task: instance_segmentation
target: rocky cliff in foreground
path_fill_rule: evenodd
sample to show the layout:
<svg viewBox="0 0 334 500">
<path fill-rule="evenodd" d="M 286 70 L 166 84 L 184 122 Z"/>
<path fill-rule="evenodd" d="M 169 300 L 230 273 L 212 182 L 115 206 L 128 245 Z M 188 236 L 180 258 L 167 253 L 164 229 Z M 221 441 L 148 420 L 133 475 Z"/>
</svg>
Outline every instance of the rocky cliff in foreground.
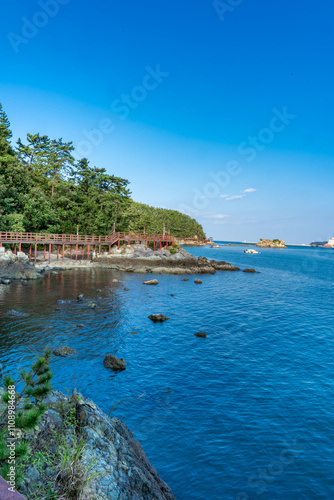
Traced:
<svg viewBox="0 0 334 500">
<path fill-rule="evenodd" d="M 110 418 L 104 413 L 90 400 L 79 395 L 74 400 L 57 391 L 53 391 L 44 401 L 48 409 L 42 418 L 37 428 L 27 436 L 31 446 L 31 457 L 24 475 L 25 479 L 19 490 L 28 500 L 49 498 L 46 494 L 49 489 L 59 495 L 51 498 L 74 498 L 88 500 L 176 500 L 170 488 L 160 477 L 146 456 L 140 444 L 133 436 L 124 423 L 117 418 Z M 73 486 L 82 487 L 80 495 L 75 496 L 70 490 Z M 75 463 L 74 467 L 66 467 L 66 456 L 69 463 Z M 75 454 L 77 450 L 78 461 Z"/>
</svg>

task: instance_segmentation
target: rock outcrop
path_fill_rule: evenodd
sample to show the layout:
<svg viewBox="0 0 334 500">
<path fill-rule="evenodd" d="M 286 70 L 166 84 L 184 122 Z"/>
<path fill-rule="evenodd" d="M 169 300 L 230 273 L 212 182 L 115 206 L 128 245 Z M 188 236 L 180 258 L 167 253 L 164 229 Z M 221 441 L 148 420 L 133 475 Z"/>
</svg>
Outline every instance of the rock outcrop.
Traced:
<svg viewBox="0 0 334 500">
<path fill-rule="evenodd" d="M 111 418 L 104 413 L 90 400 L 79 395 L 75 399 L 75 403 L 63 394 L 57 391 L 53 391 L 44 401 L 47 410 L 37 427 L 26 436 L 29 442 L 32 453 L 38 452 L 41 457 L 40 461 L 44 459 L 46 463 L 40 463 L 38 468 L 29 464 L 24 472 L 24 480 L 17 490 L 27 498 L 41 498 L 40 492 L 51 489 L 60 493 L 52 498 L 70 498 L 63 494 L 62 485 L 65 479 L 60 467 L 61 460 L 52 462 L 49 457 L 56 454 L 59 447 L 59 439 L 63 443 L 67 443 L 75 449 L 79 442 L 83 442 L 82 452 L 76 462 L 76 466 L 81 471 L 86 471 L 90 478 L 84 486 L 80 498 L 87 500 L 175 500 L 173 493 L 167 484 L 161 479 L 156 470 L 150 463 L 141 446 L 135 439 L 124 423 L 115 417 Z M 76 425 L 67 425 L 66 416 L 70 414 L 71 407 L 76 416 Z"/>
<path fill-rule="evenodd" d="M 216 270 L 225 271 L 235 271 L 240 269 L 225 262 L 218 262 L 209 260 L 204 257 L 197 258 L 182 248 L 177 249 L 176 254 L 174 248 L 172 253 L 166 249 L 159 250 L 155 251 L 151 248 L 146 248 L 144 244 L 139 244 L 126 246 L 120 249 L 114 248 L 111 254 L 102 256 L 96 258 L 95 262 L 102 267 L 110 268 L 128 272 L 183 275 L 186 274 L 214 274 Z"/>
<path fill-rule="evenodd" d="M 256 247 L 269 248 L 286 248 L 285 242 L 282 240 L 276 239 L 272 240 L 266 239 L 261 239 L 259 243 L 256 244 Z"/>
<path fill-rule="evenodd" d="M 27 262 L 29 258 L 23 253 L 18 251 L 17 256 L 9 250 L 4 252 L 0 252 L 0 278 L 14 280 L 20 280 L 18 279 L 28 280 L 41 278 L 42 276 L 34 267 Z"/>
</svg>

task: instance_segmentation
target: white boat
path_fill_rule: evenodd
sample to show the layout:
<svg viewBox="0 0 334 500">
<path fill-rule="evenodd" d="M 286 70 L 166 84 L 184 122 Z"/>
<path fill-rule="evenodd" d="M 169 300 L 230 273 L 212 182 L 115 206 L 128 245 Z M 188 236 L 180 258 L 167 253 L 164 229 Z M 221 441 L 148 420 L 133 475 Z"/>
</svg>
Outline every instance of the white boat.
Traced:
<svg viewBox="0 0 334 500">
<path fill-rule="evenodd" d="M 327 247 L 334 248 L 334 237 L 333 237 L 329 239 L 328 243 L 323 246 Z"/>
<path fill-rule="evenodd" d="M 253 249 L 247 249 L 249 250 L 245 250 L 244 253 L 251 254 L 258 254 L 259 252 Z"/>
</svg>

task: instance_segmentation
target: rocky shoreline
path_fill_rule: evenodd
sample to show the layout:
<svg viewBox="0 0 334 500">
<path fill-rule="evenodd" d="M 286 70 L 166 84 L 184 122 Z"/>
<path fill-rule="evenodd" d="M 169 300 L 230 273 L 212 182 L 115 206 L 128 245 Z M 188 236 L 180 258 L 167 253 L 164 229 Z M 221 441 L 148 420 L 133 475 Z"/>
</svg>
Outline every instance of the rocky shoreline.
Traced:
<svg viewBox="0 0 334 500">
<path fill-rule="evenodd" d="M 65 453 L 75 453 L 77 449 L 81 450 L 76 466 L 77 473 L 84 479 L 86 475 L 89 480 L 84 484 L 81 498 L 87 500 L 176 500 L 169 486 L 161 479 L 156 470 L 151 464 L 140 444 L 122 421 L 115 417 L 108 417 L 94 402 L 78 393 L 69 398 L 58 391 L 53 391 L 43 400 L 46 410 L 37 426 L 19 437 L 28 441 L 31 450 L 29 460 L 24 472 L 24 480 L 17 490 L 28 499 L 44 498 L 44 492 L 51 489 L 59 494 L 59 498 L 67 498 L 67 495 L 63 496 L 64 476 L 59 458 Z"/>
<path fill-rule="evenodd" d="M 9 284 L 10 280 L 30 280 L 42 278 L 45 273 L 60 270 L 70 270 L 78 268 L 89 268 L 96 267 L 113 269 L 126 272 L 166 274 L 213 274 L 217 271 L 237 271 L 241 269 L 224 261 L 209 260 L 204 257 L 196 258 L 181 247 L 156 251 L 143 245 L 136 244 L 112 249 L 110 256 L 106 253 L 99 256 L 93 253 L 90 260 L 72 260 L 66 257 L 64 261 L 56 259 L 56 255 L 52 254 L 50 263 L 44 260 L 42 252 L 38 252 L 36 264 L 28 262 L 28 256 L 22 252 L 15 254 L 8 250 L 0 254 L 0 279 L 3 284 Z"/>
</svg>

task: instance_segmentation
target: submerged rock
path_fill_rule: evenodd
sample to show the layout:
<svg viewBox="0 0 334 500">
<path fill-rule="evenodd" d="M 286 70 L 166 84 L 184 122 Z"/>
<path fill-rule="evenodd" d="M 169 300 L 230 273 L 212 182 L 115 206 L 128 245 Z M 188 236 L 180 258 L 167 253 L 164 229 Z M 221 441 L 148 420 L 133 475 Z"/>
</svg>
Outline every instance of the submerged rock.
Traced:
<svg viewBox="0 0 334 500">
<path fill-rule="evenodd" d="M 90 301 L 86 303 L 86 307 L 90 309 L 95 309 L 97 305 L 95 302 L 92 302 Z"/>
<path fill-rule="evenodd" d="M 244 269 L 243 272 L 248 273 L 255 273 L 258 272 L 254 269 Z"/>
<path fill-rule="evenodd" d="M 157 279 L 153 279 L 153 280 L 144 281 L 143 284 L 148 285 L 158 285 L 158 281 Z"/>
<path fill-rule="evenodd" d="M 164 315 L 160 313 L 158 314 L 151 314 L 149 317 L 150 320 L 154 322 L 163 322 L 169 319 L 169 318 Z"/>
<path fill-rule="evenodd" d="M 195 278 L 194 283 L 198 284 L 202 284 L 202 281 L 200 279 L 196 279 Z"/>
<path fill-rule="evenodd" d="M 105 367 L 117 371 L 125 370 L 126 368 L 126 363 L 124 358 L 118 358 L 115 356 L 111 355 L 107 355 L 104 360 L 103 362 Z"/>
<path fill-rule="evenodd" d="M 186 282 L 184 281 L 189 281 L 189 279 L 187 278 L 182 279 L 180 280 L 182 281 Z"/>
<path fill-rule="evenodd" d="M 207 334 L 204 332 L 198 332 L 194 334 L 196 337 L 205 338 L 207 338 Z"/>
<path fill-rule="evenodd" d="M 77 300 L 79 301 L 83 301 L 84 297 L 84 294 L 80 293 L 79 295 L 78 293 Z"/>
<path fill-rule="evenodd" d="M 67 346 L 61 346 L 53 351 L 53 353 L 55 356 L 66 357 L 76 353 L 77 352 L 73 349 Z"/>
<path fill-rule="evenodd" d="M 125 292 L 126 291 L 129 291 L 131 289 L 127 287 L 124 287 Z"/>
<path fill-rule="evenodd" d="M 16 310 L 12 309 L 7 312 L 7 315 L 18 317 L 27 317 L 28 315 L 29 314 L 18 310 Z"/>
</svg>

